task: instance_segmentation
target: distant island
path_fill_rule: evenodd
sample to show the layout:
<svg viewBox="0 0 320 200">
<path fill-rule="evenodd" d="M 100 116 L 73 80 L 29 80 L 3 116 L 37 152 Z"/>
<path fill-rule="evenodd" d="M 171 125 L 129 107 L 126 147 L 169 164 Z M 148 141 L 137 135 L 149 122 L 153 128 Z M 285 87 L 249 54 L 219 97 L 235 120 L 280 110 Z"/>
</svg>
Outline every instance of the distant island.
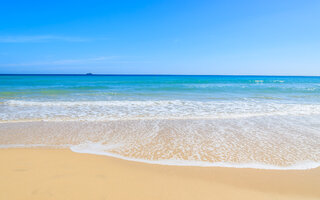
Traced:
<svg viewBox="0 0 320 200">
<path fill-rule="evenodd" d="M 87 76 L 94 75 L 91 73 L 86 73 Z"/>
</svg>

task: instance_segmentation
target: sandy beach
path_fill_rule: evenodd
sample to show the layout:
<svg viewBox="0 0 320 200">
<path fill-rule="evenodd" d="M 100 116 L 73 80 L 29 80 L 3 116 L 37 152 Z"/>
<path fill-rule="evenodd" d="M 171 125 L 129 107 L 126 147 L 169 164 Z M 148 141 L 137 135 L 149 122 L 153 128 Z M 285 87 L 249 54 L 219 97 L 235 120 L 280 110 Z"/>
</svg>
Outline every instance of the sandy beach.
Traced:
<svg viewBox="0 0 320 200">
<path fill-rule="evenodd" d="M 265 170 L 210 167 L 190 167 L 155 165 L 127 161 L 103 156 L 75 153 L 69 150 L 55 149 L 0 149 L 1 164 L 0 169 L 0 199 L 12 200 L 39 199 L 66 199 L 70 200 L 89 199 L 165 199 L 292 199 L 320 199 L 320 169 L 304 170 Z"/>
<path fill-rule="evenodd" d="M 32 1 L 1 1 L 0 12 L 0 40 L 0 200 L 320 200 L 320 11 L 320 1 L 313 0 L 299 1 L 156 1 Z"/>
</svg>

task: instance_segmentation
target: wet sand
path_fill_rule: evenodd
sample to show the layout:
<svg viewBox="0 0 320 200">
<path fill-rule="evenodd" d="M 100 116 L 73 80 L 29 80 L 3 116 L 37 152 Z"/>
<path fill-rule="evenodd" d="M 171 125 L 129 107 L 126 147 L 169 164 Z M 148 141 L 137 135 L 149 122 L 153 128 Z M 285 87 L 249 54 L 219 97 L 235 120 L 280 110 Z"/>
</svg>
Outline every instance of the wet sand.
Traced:
<svg viewBox="0 0 320 200">
<path fill-rule="evenodd" d="M 0 149 L 0 156 L 1 161 L 0 170 L 0 199 L 11 200 L 19 199 L 23 200 L 52 199 L 56 200 L 63 199 L 73 200 L 90 199 L 129 199 L 138 200 L 177 199 L 192 200 L 199 199 L 203 200 L 208 199 L 299 199 L 320 199 L 320 168 L 309 170 L 270 170 L 205 167 L 189 167 L 156 165 L 133 162 L 103 156 L 75 153 L 69 150 L 55 149 Z"/>
</svg>

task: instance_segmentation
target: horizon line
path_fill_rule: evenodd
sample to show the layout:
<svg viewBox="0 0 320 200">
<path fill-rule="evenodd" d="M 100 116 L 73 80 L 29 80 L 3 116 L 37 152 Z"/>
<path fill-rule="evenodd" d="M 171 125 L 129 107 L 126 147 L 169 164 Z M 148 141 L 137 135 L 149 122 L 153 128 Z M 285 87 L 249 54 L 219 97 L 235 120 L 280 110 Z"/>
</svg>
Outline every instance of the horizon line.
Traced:
<svg viewBox="0 0 320 200">
<path fill-rule="evenodd" d="M 320 75 L 260 75 L 256 74 L 252 75 L 240 74 L 232 74 L 234 75 L 228 74 L 104 74 L 84 73 L 75 73 L 77 74 L 68 73 L 64 74 L 64 73 L 53 74 L 41 73 L 28 73 L 24 74 L 14 73 L 0 73 L 0 76 L 266 76 L 289 77 L 320 77 Z"/>
</svg>

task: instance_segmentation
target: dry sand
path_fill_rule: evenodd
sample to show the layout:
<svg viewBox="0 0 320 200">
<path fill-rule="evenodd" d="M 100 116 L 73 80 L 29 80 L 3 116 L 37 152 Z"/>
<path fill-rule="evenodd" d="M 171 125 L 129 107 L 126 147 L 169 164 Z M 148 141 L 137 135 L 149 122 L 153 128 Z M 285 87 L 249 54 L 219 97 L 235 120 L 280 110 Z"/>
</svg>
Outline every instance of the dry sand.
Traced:
<svg viewBox="0 0 320 200">
<path fill-rule="evenodd" d="M 133 200 L 179 199 L 183 200 L 208 199 L 282 199 L 320 199 L 320 168 L 309 170 L 264 170 L 209 167 L 187 167 L 154 165 L 127 161 L 103 156 L 75 153 L 68 150 L 26 149 L 0 149 L 0 156 L 1 161 L 0 170 L 0 200 L 7 200 L 35 200 L 39 199 L 44 200 L 52 199 L 80 200 L 84 199 L 97 200 L 107 199 L 114 200 L 122 199 Z"/>
</svg>

